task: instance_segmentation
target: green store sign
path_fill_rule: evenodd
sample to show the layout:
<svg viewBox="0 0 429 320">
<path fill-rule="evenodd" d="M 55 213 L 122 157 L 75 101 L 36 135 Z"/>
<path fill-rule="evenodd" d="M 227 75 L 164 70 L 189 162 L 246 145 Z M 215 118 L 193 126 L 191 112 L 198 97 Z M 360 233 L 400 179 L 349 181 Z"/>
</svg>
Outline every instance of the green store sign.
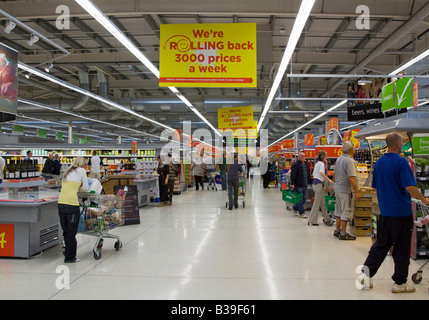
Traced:
<svg viewBox="0 0 429 320">
<path fill-rule="evenodd" d="M 416 155 L 429 155 L 429 135 L 423 135 L 419 136 L 413 136 L 412 140 L 413 144 L 413 154 Z"/>
<path fill-rule="evenodd" d="M 410 77 L 399 79 L 394 82 L 390 83 L 382 88 L 382 111 L 384 112 L 393 109 L 400 109 L 407 108 L 413 106 L 413 87 L 414 79 Z"/>
</svg>

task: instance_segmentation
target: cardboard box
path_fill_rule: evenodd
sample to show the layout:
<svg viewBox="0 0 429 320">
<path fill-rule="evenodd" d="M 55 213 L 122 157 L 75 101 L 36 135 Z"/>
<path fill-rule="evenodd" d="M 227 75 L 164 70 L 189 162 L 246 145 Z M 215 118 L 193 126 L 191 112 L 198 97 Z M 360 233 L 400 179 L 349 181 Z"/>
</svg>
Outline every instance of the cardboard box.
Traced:
<svg viewBox="0 0 429 320">
<path fill-rule="evenodd" d="M 134 177 L 133 175 L 110 175 L 112 176 L 108 176 L 104 179 L 101 182 L 105 194 L 114 194 L 114 187 L 117 186 L 133 185 Z"/>
<path fill-rule="evenodd" d="M 354 208 L 354 215 L 355 217 L 370 218 L 372 214 L 372 210 L 371 208 L 367 208 L 361 207 L 363 208 Z"/>
<path fill-rule="evenodd" d="M 354 226 L 350 226 L 350 228 L 353 234 L 357 237 L 368 237 L 372 236 L 372 227 L 364 227 Z"/>
<path fill-rule="evenodd" d="M 357 200 L 354 200 L 354 207 L 357 208 L 372 208 L 372 197 L 363 197 Z"/>
<path fill-rule="evenodd" d="M 373 222 L 371 217 L 354 217 L 354 219 L 353 224 L 357 227 L 372 227 L 372 222 Z"/>
</svg>

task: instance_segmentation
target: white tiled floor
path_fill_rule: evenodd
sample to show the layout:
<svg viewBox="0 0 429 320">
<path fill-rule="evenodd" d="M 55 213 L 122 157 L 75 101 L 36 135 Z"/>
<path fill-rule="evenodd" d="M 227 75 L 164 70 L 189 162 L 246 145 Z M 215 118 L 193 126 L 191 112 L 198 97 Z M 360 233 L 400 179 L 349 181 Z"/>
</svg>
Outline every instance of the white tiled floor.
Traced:
<svg viewBox="0 0 429 320">
<path fill-rule="evenodd" d="M 119 234 L 123 243 L 122 249 L 117 251 L 113 248 L 114 240 L 108 239 L 104 240 L 103 255 L 99 261 L 93 258 L 92 249 L 95 237 L 78 234 L 78 256 L 82 262 L 66 265 L 70 275 L 70 289 L 60 289 L 65 274 L 56 269 L 64 265 L 61 245 L 56 246 L 31 259 L 0 259 L 0 299 L 177 299 L 185 300 L 274 299 L 428 299 L 429 270 L 423 272 L 423 281 L 417 287 L 416 294 L 391 294 L 393 263 L 392 258 L 388 256 L 374 279 L 374 288 L 370 290 L 358 290 L 355 285 L 356 269 L 365 259 L 372 240 L 358 237 L 356 241 L 340 241 L 332 235 L 334 227 L 320 226 L 307 226 L 307 220 L 298 218 L 285 208 L 279 189 L 263 189 L 261 180 L 256 178 L 249 181 L 245 207 L 229 211 L 225 208 L 226 192 L 218 191 L 196 191 L 192 189 L 174 197 L 174 206 L 160 208 L 150 205 L 140 209 L 141 224 L 124 226 L 110 232 Z M 410 277 L 423 261 L 411 260 Z"/>
</svg>

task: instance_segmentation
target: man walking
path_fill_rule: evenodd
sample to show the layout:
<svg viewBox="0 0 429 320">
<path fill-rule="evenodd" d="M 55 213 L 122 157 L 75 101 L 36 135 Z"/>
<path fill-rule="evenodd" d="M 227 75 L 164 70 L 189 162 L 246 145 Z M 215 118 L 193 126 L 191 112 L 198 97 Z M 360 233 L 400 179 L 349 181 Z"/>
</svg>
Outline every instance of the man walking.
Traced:
<svg viewBox="0 0 429 320">
<path fill-rule="evenodd" d="M 305 160 L 305 153 L 301 151 L 298 155 L 298 161 L 293 164 L 291 170 L 291 189 L 295 189 L 298 192 L 303 194 L 302 200 L 297 204 L 292 207 L 292 208 L 296 215 L 302 218 L 307 218 L 307 215 L 305 213 L 304 204 L 306 200 L 307 190 L 308 186 L 311 182 L 311 176 L 309 167 Z"/>
<path fill-rule="evenodd" d="M 353 158 L 355 151 L 353 144 L 349 141 L 345 141 L 342 148 L 343 153 L 337 160 L 335 166 L 334 179 L 335 183 L 334 187 L 336 200 L 335 208 L 336 228 L 333 234 L 341 240 L 355 240 L 356 237 L 346 232 L 347 225 L 349 221 L 353 220 L 354 210 L 352 206 L 352 197 L 351 190 L 355 191 L 355 200 L 357 200 L 361 197 L 359 191 L 357 181 L 357 169 L 355 161 Z"/>
<path fill-rule="evenodd" d="M 103 163 L 100 157 L 98 156 L 96 151 L 94 150 L 90 159 L 88 163 L 88 165 L 90 168 L 90 178 L 98 179 L 98 181 L 101 177 L 101 167 L 103 164 Z"/>
<path fill-rule="evenodd" d="M 416 181 L 407 160 L 400 156 L 403 145 L 403 138 L 398 133 L 391 133 L 386 136 L 386 143 L 388 148 L 387 153 L 380 157 L 374 166 L 372 187 L 378 190 L 377 195 L 380 212 L 380 217 L 376 241 L 371 248 L 362 270 L 370 280 L 366 282 L 368 288 L 372 288 L 372 278 L 376 273 L 384 260 L 390 248 L 393 246 L 392 256 L 395 264 L 395 269 L 392 278 L 394 282 L 392 289 L 392 293 L 403 293 L 414 292 L 415 288 L 407 283 L 408 272 L 410 260 L 412 234 L 413 228 L 413 215 L 411 205 L 411 197 L 418 199 L 427 204 L 429 203 L 429 198 L 425 198 L 419 191 L 416 186 Z"/>
</svg>

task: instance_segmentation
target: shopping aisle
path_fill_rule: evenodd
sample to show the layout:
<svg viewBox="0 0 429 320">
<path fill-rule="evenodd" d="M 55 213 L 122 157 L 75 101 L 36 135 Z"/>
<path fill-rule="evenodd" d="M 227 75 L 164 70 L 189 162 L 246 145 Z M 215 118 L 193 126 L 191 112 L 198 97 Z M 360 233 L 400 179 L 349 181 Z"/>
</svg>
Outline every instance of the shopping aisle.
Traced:
<svg viewBox="0 0 429 320">
<path fill-rule="evenodd" d="M 95 238 L 78 234 L 78 256 L 82 262 L 66 265 L 70 274 L 70 288 L 61 290 L 62 280 L 68 274 L 56 269 L 64 265 L 61 246 L 56 246 L 29 260 L 13 259 L 0 259 L 0 299 L 209 299 L 428 299 L 429 271 L 425 270 L 424 279 L 413 294 L 391 294 L 392 257 L 387 257 L 374 281 L 374 288 L 368 291 L 357 289 L 355 285 L 356 274 L 354 269 L 365 260 L 371 242 L 369 238 L 359 238 L 355 241 L 341 241 L 332 236 L 333 228 L 322 225 L 309 227 L 306 219 L 297 218 L 291 212 L 286 210 L 279 189 L 263 189 L 261 180 L 257 178 L 249 181 L 245 210 L 241 207 L 230 211 L 225 208 L 226 192 L 190 190 L 173 198 L 173 206 L 159 208 L 154 206 L 145 207 L 140 210 L 141 224 L 115 228 L 124 244 L 120 252 L 113 249 L 114 240 L 105 239 L 102 260 L 93 260 L 92 249 Z M 411 260 L 410 275 L 418 269 L 418 263 Z"/>
</svg>

